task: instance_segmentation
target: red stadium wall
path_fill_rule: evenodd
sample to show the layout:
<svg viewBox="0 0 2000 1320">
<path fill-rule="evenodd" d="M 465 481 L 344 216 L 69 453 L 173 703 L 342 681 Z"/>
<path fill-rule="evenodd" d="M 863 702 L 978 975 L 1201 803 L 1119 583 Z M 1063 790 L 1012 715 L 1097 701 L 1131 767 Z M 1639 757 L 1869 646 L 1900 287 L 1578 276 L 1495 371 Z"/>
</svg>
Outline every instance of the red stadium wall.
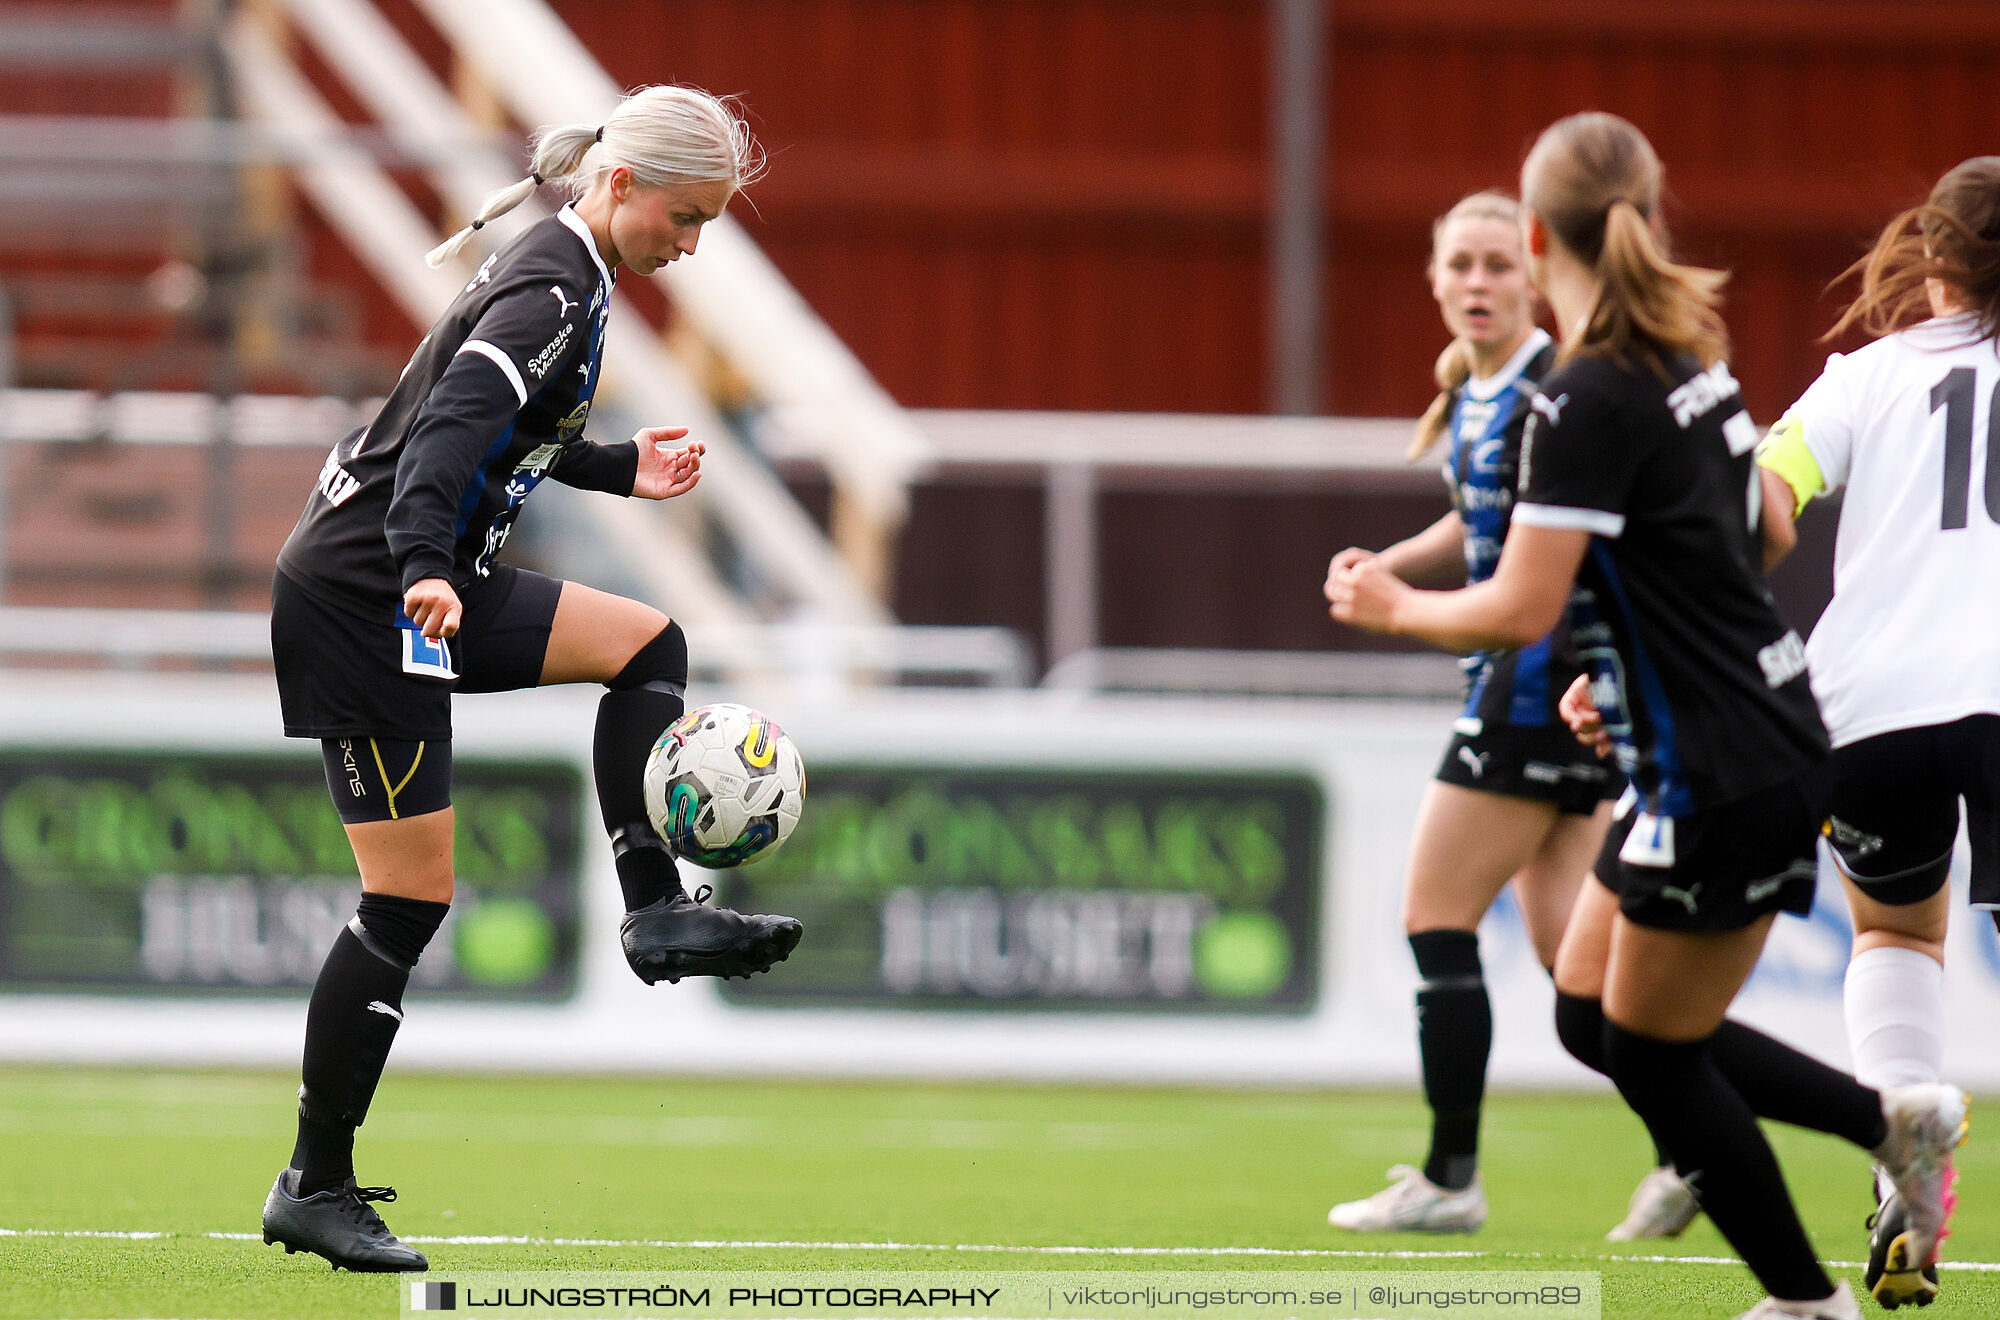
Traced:
<svg viewBox="0 0 2000 1320">
<path fill-rule="evenodd" d="M 744 94 L 773 160 L 744 218 L 782 269 L 901 401 L 913 406 L 1259 412 L 1268 398 L 1266 231 L 1269 222 L 1267 6 L 1235 0 L 689 0 L 668 8 L 621 0 L 575 0 L 562 11 L 621 81 L 678 78 Z M 1836 305 L 1824 291 L 1885 220 L 1956 160 L 1996 148 L 1982 88 L 2000 83 L 2000 6 L 1904 0 L 1679 0 L 1629 7 L 1583 0 L 1344 0 L 1328 6 L 1324 407 L 1329 413 L 1412 415 L 1423 407 L 1440 331 L 1422 276 L 1431 219 L 1466 191 L 1511 184 L 1537 130 L 1584 107 L 1624 113 L 1651 135 L 1668 166 L 1669 219 L 1687 258 L 1728 268 L 1735 365 L 1757 417 L 1769 421 L 1817 372 Z M 1381 544 L 1443 510 L 1434 490 L 1389 504 L 1322 490 L 1120 493 L 1104 505 L 1102 635 L 1107 644 L 1311 648 L 1369 643 L 1326 624 L 1316 593 L 1327 553 L 1344 543 Z M 964 486 L 920 492 L 905 538 L 894 607 L 912 622 L 999 622 L 1041 636 L 1039 490 Z M 1804 622 L 1823 604 L 1827 534 L 1813 515 L 1804 552 L 1778 581 L 1781 599 Z"/>
<path fill-rule="evenodd" d="M 1267 9 L 1247 0 L 815 0 L 570 0 L 559 9 L 621 81 L 681 79 L 742 93 L 773 156 L 747 220 L 779 264 L 900 400 L 913 406 L 1260 411 L 1266 404 Z M 1915 0 L 1672 0 L 1638 7 L 1576 0 L 1345 0 L 1329 5 L 1325 410 L 1363 415 L 1416 412 L 1440 333 L 1421 278 L 1429 220 L 1466 190 L 1511 183 L 1533 133 L 1560 114 L 1597 107 L 1628 115 L 1652 136 L 1669 168 L 1673 222 L 1686 254 L 1736 271 L 1729 314 L 1752 407 L 1767 418 L 1813 376 L 1832 306 L 1821 292 L 1884 219 L 1957 159 L 1995 149 L 1987 90 L 2000 81 L 2000 6 Z"/>
<path fill-rule="evenodd" d="M 1269 5 L 1253 0 L 557 0 L 556 8 L 622 83 L 680 80 L 741 94 L 771 155 L 771 172 L 736 210 L 786 275 L 901 402 L 914 406 L 1259 412 L 1269 397 L 1266 231 L 1270 221 Z M 1421 276 L 1430 220 L 1464 191 L 1511 183 L 1531 136 L 1554 117 L 1589 106 L 1625 113 L 1652 135 L 1669 167 L 1670 219 L 1689 258 L 1729 267 L 1735 365 L 1758 418 L 1767 420 L 1814 375 L 1834 306 L 1823 290 L 1885 218 L 1961 157 L 1994 149 L 1988 89 L 2000 84 L 2000 4 L 1928 0 L 1664 0 L 1640 7 L 1581 0 L 1330 0 L 1326 91 L 1324 411 L 1410 416 L 1423 406 L 1440 331 Z M 1441 509 L 1433 490 L 1392 506 L 1315 487 L 1282 491 L 1236 489 L 1117 494 L 1105 504 L 1103 636 L 1115 644 L 1319 647 L 1334 639 L 1315 598 L 1328 549 L 1383 540 Z M 24 384 L 200 385 L 214 376 L 214 351 L 173 356 L 154 346 L 191 332 L 129 292 L 170 251 L 170 226 L 125 207 L 71 214 L 61 243 L 41 215 L 0 208 L 0 274 L 15 296 Z M 1039 489 L 937 484 L 919 492 L 903 539 L 892 607 L 910 622 L 992 622 L 1041 633 Z M 418 334 L 303 203 L 295 249 L 308 311 L 335 326 L 308 376 L 244 382 L 262 388 L 382 388 Z M 163 115 L 178 93 L 167 71 L 62 75 L 13 67 L 0 82 L 0 111 Z M 410 0 L 380 3 L 441 70 L 450 57 Z M 107 289 L 90 321 L 70 288 L 82 271 Z M 178 0 L 143 0 L 114 8 L 164 17 Z"/>
<path fill-rule="evenodd" d="M 772 155 L 772 171 L 738 210 L 779 265 L 900 400 L 912 406 L 1261 411 L 1267 398 L 1268 4 L 1247 0 L 559 0 L 555 7 L 621 82 L 681 80 L 740 93 Z M 1939 0 L 1666 0 L 1639 7 L 1575 0 L 1328 0 L 1324 411 L 1404 415 L 1420 408 L 1439 332 L 1421 275 L 1430 218 L 1469 189 L 1510 183 L 1533 132 L 1562 113 L 1593 106 L 1629 115 L 1654 138 L 1669 166 L 1673 220 L 1687 255 L 1735 270 L 1730 309 L 1739 371 L 1757 413 L 1767 417 L 1812 376 L 1832 309 L 1822 290 L 1886 216 L 1957 159 L 1991 149 L 1989 89 L 2000 81 L 2000 5 Z M 168 114 L 177 94 L 170 70 L 48 72 L 14 66 L 0 84 L 0 112 Z M 348 288 L 355 320 L 391 368 L 405 357 L 411 328 L 310 218 L 301 238 L 312 277 Z M 408 0 L 381 4 L 442 68 L 445 48 Z M 176 0 L 71 3 L 78 14 L 172 15 Z M 6 266 L 61 268 L 10 242 Z"/>
</svg>

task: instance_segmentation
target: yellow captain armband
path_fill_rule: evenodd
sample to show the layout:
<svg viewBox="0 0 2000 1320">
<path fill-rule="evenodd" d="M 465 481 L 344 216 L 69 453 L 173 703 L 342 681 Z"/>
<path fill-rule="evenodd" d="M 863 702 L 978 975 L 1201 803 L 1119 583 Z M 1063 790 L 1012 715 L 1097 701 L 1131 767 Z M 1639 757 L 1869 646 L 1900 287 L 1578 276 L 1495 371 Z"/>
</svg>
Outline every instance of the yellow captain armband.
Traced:
<svg viewBox="0 0 2000 1320">
<path fill-rule="evenodd" d="M 1795 417 L 1788 415 L 1777 423 L 1757 447 L 1756 458 L 1760 466 L 1773 472 L 1786 482 L 1794 496 L 1793 518 L 1797 518 L 1811 499 L 1827 491 L 1824 476 L 1804 437 L 1802 423 Z"/>
</svg>

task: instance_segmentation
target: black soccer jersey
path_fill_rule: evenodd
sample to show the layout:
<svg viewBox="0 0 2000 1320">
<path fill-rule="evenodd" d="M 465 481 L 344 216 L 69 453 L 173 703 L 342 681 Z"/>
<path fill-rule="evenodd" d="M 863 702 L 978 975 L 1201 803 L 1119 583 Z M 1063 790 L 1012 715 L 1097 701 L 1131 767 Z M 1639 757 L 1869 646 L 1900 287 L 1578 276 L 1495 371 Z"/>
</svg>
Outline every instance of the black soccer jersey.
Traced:
<svg viewBox="0 0 2000 1320">
<path fill-rule="evenodd" d="M 599 255 L 586 223 L 567 205 L 488 259 L 421 343 L 374 421 L 335 444 L 297 525 L 279 555 L 278 566 L 305 589 L 371 617 L 400 613 L 403 591 L 423 578 L 444 578 L 457 587 L 486 574 L 530 491 L 546 476 L 585 489 L 630 494 L 638 459 L 632 442 L 598 446 L 581 438 L 597 380 L 614 277 Z"/>
<path fill-rule="evenodd" d="M 1592 674 L 1592 687 L 1619 760 L 1652 815 L 1677 817 L 1735 800 L 1788 778 L 1827 755 L 1827 738 L 1808 685 L 1803 643 L 1779 615 L 1763 583 L 1758 528 L 1761 494 L 1752 451 L 1759 437 L 1726 362 L 1703 369 L 1690 357 L 1674 361 L 1667 381 L 1643 363 L 1626 366 L 1592 355 L 1564 365 L 1543 382 L 1523 443 L 1522 492 L 1513 514 L 1515 523 L 1593 532 L 1571 604 L 1574 639 Z"/>
</svg>

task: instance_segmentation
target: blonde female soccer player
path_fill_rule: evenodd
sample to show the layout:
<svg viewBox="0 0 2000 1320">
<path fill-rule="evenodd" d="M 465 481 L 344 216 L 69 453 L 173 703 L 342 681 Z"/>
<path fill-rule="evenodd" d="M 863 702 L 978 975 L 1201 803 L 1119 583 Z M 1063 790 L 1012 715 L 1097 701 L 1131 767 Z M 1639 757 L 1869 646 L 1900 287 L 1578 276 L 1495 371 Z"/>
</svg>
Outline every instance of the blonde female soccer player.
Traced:
<svg viewBox="0 0 2000 1320">
<path fill-rule="evenodd" d="M 1411 848 L 1402 919 L 1420 978 L 1416 999 L 1422 1077 L 1432 1120 L 1430 1147 L 1422 1168 L 1397 1165 L 1385 1190 L 1330 1209 L 1329 1223 L 1355 1231 L 1474 1231 L 1484 1223 L 1488 1207 L 1477 1169 L 1479 1130 L 1493 1019 L 1478 948 L 1477 925 L 1510 881 L 1538 958 L 1551 969 L 1573 898 L 1609 826 L 1609 768 L 1577 743 L 1560 717 L 1557 701 L 1580 670 L 1565 621 L 1526 647 L 1476 651 L 1464 661 L 1468 693 L 1434 779 L 1426 791 Z M 1453 508 L 1429 528 L 1376 554 L 1350 547 L 1332 558 L 1328 577 L 1369 558 L 1408 581 L 1461 574 L 1474 583 L 1491 577 L 1507 534 L 1518 478 L 1521 437 L 1536 384 L 1553 366 L 1556 345 L 1535 323 L 1536 301 L 1523 261 L 1518 203 L 1506 196 L 1484 191 L 1463 198 L 1433 225 L 1430 289 L 1452 340 L 1437 362 L 1440 394 L 1418 426 L 1412 462 L 1448 436 L 1442 470 Z M 1681 1231 L 1697 1209 L 1670 1167 L 1648 1177 L 1615 1237 L 1664 1236 Z"/>
<path fill-rule="evenodd" d="M 1568 928 L 1558 960 L 1559 1031 L 1577 1057 L 1606 1071 L 1770 1295 L 1749 1316 L 1857 1320 L 1854 1297 L 1820 1268 L 1756 1118 L 1761 1114 L 1843 1136 L 1882 1159 L 1905 1199 L 1913 1255 L 1928 1264 L 1945 1221 L 1949 1154 L 1963 1134 L 1964 1095 L 1941 1085 L 1878 1092 L 1723 1016 L 1754 965 L 1776 913 L 1810 908 L 1828 743 L 1806 677 L 1804 645 L 1778 615 L 1761 580 L 1763 487 L 1752 454 L 1759 438 L 1726 363 L 1717 274 L 1672 262 L 1658 217 L 1661 169 L 1648 141 L 1626 120 L 1594 112 L 1559 121 L 1541 135 L 1522 168 L 1530 272 L 1552 308 L 1564 348 L 1556 370 L 1543 382 L 1523 444 L 1522 491 L 1494 577 L 1456 592 L 1418 592 L 1364 561 L 1329 584 L 1338 616 L 1450 647 L 1521 644 L 1543 633 L 1567 606 L 1591 667 L 1591 690 L 1630 787 Z"/>
<path fill-rule="evenodd" d="M 492 197 L 469 227 L 430 255 L 434 266 L 456 253 L 473 232 L 551 180 L 569 180 L 575 200 L 487 259 L 422 342 L 375 419 L 336 445 L 278 562 L 273 591 L 273 646 L 286 734 L 320 741 L 330 790 L 357 860 L 363 889 L 356 914 L 328 954 L 308 1006 L 297 1142 L 263 1209 L 263 1238 L 358 1271 L 426 1270 L 425 1257 L 394 1238 L 370 1203 L 395 1199 L 393 1189 L 357 1185 L 352 1149 L 399 1027 L 407 978 L 446 914 L 452 892 L 451 696 L 580 681 L 604 684 L 593 749 L 596 790 L 628 910 L 620 932 L 629 963 L 642 979 L 751 974 L 787 957 L 802 933 L 793 918 L 742 915 L 690 901 L 642 803 L 642 767 L 655 738 L 683 709 L 688 655 L 682 629 L 651 606 L 507 566 L 497 557 L 527 496 L 544 479 L 636 498 L 672 499 L 699 481 L 704 445 L 678 427 L 645 428 L 627 443 L 594 444 L 581 436 L 596 386 L 615 273 L 623 266 L 643 275 L 695 251 L 701 232 L 758 168 L 749 130 L 724 102 L 694 89 L 652 86 L 625 98 L 601 125 L 565 125 L 536 135 L 531 176 Z"/>
</svg>

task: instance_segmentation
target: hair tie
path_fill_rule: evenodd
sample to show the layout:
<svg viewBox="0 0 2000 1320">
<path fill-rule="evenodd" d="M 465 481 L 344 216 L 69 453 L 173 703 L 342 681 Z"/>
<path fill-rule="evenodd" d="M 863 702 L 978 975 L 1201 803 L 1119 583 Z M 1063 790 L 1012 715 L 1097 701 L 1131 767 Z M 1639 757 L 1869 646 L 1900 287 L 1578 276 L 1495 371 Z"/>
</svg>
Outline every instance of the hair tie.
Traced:
<svg viewBox="0 0 2000 1320">
<path fill-rule="evenodd" d="M 483 219 L 476 219 L 471 222 L 469 228 L 476 231 L 482 228 L 485 222 Z"/>
<path fill-rule="evenodd" d="M 537 172 L 531 172 L 531 178 L 536 186 L 540 186 L 547 182 L 545 178 Z"/>
<path fill-rule="evenodd" d="M 597 143 L 602 143 L 604 134 L 604 127 L 601 126 L 596 129 L 594 140 Z"/>
</svg>

